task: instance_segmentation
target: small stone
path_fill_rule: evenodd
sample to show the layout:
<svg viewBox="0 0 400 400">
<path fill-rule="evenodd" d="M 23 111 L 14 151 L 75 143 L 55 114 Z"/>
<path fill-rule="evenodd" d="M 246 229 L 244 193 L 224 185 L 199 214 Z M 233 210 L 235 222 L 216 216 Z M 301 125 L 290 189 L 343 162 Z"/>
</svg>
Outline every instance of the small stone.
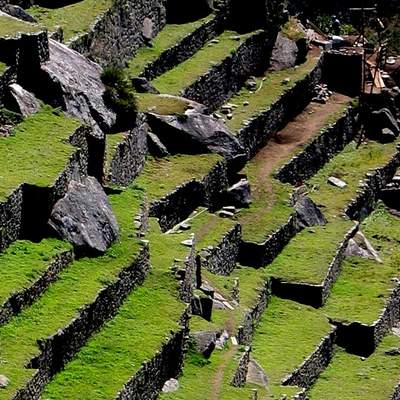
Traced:
<svg viewBox="0 0 400 400">
<path fill-rule="evenodd" d="M 233 336 L 232 335 L 231 340 L 233 346 L 238 346 L 238 344 L 237 340 L 235 336 Z"/>
<path fill-rule="evenodd" d="M 235 206 L 224 206 L 223 209 L 225 211 L 232 212 L 230 213 L 235 213 L 236 211 L 236 210 Z"/>
<path fill-rule="evenodd" d="M 283 85 L 288 85 L 290 83 L 291 79 L 289 78 L 285 78 L 282 82 Z"/>
<path fill-rule="evenodd" d="M 223 218 L 232 218 L 234 217 L 234 213 L 223 210 L 221 211 L 219 211 L 218 215 Z"/>
<path fill-rule="evenodd" d="M 225 345 L 229 338 L 229 334 L 225 329 L 218 338 L 218 335 L 217 337 L 216 344 L 216 348 L 220 350 L 224 348 Z"/>
<path fill-rule="evenodd" d="M 191 229 L 191 225 L 187 223 L 182 223 L 179 227 L 181 230 L 186 231 Z"/>
<path fill-rule="evenodd" d="M 386 351 L 385 352 L 386 355 L 393 356 L 399 356 L 400 354 L 400 348 L 392 348 Z"/>
<path fill-rule="evenodd" d="M 347 183 L 343 181 L 338 178 L 332 176 L 328 178 L 328 183 L 339 188 L 345 188 L 347 185 Z"/>
<path fill-rule="evenodd" d="M 234 114 L 231 113 L 227 114 L 227 118 L 228 120 L 232 120 L 233 119 L 233 115 Z"/>
<path fill-rule="evenodd" d="M 243 104 L 243 106 L 249 106 L 250 103 L 248 101 L 244 101 Z"/>
<path fill-rule="evenodd" d="M 193 245 L 193 241 L 192 239 L 189 239 L 182 241 L 181 244 L 188 247 L 192 247 Z"/>
<path fill-rule="evenodd" d="M 0 375 L 0 388 L 6 388 L 10 383 L 9 377 L 8 379 L 5 375 Z"/>
<path fill-rule="evenodd" d="M 238 35 L 234 35 L 236 36 L 231 36 L 230 38 L 231 40 L 240 41 L 241 39 L 242 38 Z"/>
<path fill-rule="evenodd" d="M 176 379 L 172 378 L 165 382 L 165 383 L 162 389 L 163 394 L 164 393 L 168 393 L 177 391 L 179 388 L 179 383 Z"/>
<path fill-rule="evenodd" d="M 217 44 L 220 42 L 218 39 L 212 39 L 210 42 L 210 43 Z"/>
</svg>

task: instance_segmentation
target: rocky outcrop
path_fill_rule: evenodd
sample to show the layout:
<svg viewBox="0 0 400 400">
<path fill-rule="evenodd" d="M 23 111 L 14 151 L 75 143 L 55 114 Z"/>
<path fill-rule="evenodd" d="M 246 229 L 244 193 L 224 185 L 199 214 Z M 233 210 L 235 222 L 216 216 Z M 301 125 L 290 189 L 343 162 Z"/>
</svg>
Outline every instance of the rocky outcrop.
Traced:
<svg viewBox="0 0 400 400">
<path fill-rule="evenodd" d="M 294 67 L 296 63 L 298 55 L 298 48 L 295 41 L 293 41 L 280 32 L 279 31 L 271 57 L 271 69 L 278 71 Z"/>
<path fill-rule="evenodd" d="M 299 229 L 303 229 L 303 228 L 312 226 L 321 225 L 326 225 L 327 221 L 320 209 L 316 205 L 309 197 L 302 197 L 296 202 L 295 206 L 296 218 Z"/>
<path fill-rule="evenodd" d="M 27 91 L 16 83 L 14 83 L 9 86 L 10 98 L 10 102 L 12 103 L 11 108 L 23 115 L 25 117 L 34 114 L 38 112 L 40 108 L 40 103 L 33 94 Z"/>
<path fill-rule="evenodd" d="M 56 203 L 52 211 L 49 222 L 50 226 L 58 232 L 63 238 L 72 243 L 76 247 L 98 252 L 105 252 L 110 245 L 118 238 L 118 225 L 110 205 L 108 199 L 101 186 L 95 178 L 89 177 L 85 177 L 82 182 L 71 181 L 68 187 L 68 191 L 65 196 Z"/>
<path fill-rule="evenodd" d="M 49 41 L 50 55 L 50 59 L 41 65 L 40 71 L 37 77 L 29 82 L 34 92 L 47 103 L 63 108 L 70 115 L 76 117 L 86 124 L 91 126 L 96 137 L 103 137 L 103 132 L 107 132 L 111 130 L 116 120 L 116 114 L 107 108 L 103 99 L 103 95 L 105 88 L 101 80 L 101 76 L 102 70 L 100 66 L 87 59 L 75 51 L 70 49 L 66 46 L 51 39 Z"/>
<path fill-rule="evenodd" d="M 232 135 L 221 121 L 211 116 L 189 110 L 182 116 L 168 115 L 164 116 L 155 114 L 149 114 L 149 122 L 152 129 L 171 154 L 182 153 L 191 154 L 208 153 L 210 152 L 219 154 L 229 159 L 233 158 L 244 153 L 244 151 L 236 138 Z"/>
</svg>

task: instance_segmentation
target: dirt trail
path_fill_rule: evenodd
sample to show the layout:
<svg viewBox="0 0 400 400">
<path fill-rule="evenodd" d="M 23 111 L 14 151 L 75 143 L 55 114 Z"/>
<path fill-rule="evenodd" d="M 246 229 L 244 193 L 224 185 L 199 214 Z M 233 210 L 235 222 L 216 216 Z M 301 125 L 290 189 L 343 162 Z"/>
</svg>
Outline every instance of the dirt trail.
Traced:
<svg viewBox="0 0 400 400">
<path fill-rule="evenodd" d="M 350 101 L 350 97 L 336 93 L 335 92 L 326 104 L 310 103 L 301 114 L 300 114 L 283 129 L 272 138 L 265 147 L 261 149 L 251 162 L 259 166 L 258 175 L 256 181 L 252 183 L 253 192 L 255 196 L 266 190 L 272 191 L 271 178 L 271 173 L 278 168 L 281 163 L 286 160 L 288 161 L 295 150 L 303 145 L 326 125 L 328 117 L 340 111 L 344 105 Z"/>
<path fill-rule="evenodd" d="M 217 400 L 220 398 L 220 394 L 222 386 L 225 370 L 229 362 L 234 355 L 235 353 L 236 347 L 232 346 L 227 350 L 225 352 L 222 361 L 218 366 L 218 368 L 213 378 L 212 383 L 212 388 L 210 400 Z"/>
</svg>

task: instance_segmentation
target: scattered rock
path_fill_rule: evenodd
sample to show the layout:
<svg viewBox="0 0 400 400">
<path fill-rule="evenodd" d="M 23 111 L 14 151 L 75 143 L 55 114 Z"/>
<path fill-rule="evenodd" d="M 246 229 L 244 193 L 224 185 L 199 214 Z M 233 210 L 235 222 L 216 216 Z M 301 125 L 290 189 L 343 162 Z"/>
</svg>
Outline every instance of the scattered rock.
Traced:
<svg viewBox="0 0 400 400">
<path fill-rule="evenodd" d="M 378 252 L 377 252 L 369 241 L 361 231 L 358 231 L 354 237 L 354 238 L 350 239 L 349 243 L 346 249 L 345 256 L 354 256 L 368 259 L 372 259 L 380 263 L 382 263 L 381 259 Z"/>
<path fill-rule="evenodd" d="M 328 183 L 339 188 L 345 188 L 347 185 L 347 183 L 343 181 L 338 178 L 332 176 L 328 178 Z"/>
<path fill-rule="evenodd" d="M 308 197 L 301 197 L 295 204 L 295 208 L 298 224 L 302 228 L 320 225 L 324 225 L 328 222 L 325 217 L 321 211 L 312 200 Z"/>
<path fill-rule="evenodd" d="M 236 211 L 236 207 L 234 206 L 224 206 L 223 209 L 225 211 L 232 212 L 230 213 L 235 213 Z"/>
<path fill-rule="evenodd" d="M 392 348 L 386 351 L 385 352 L 386 355 L 393 356 L 399 356 L 400 354 L 400 348 Z"/>
<path fill-rule="evenodd" d="M 229 203 L 231 203 L 240 208 L 243 207 L 248 207 L 251 203 L 251 190 L 249 181 L 246 179 L 241 179 L 239 182 L 230 187 L 227 191 L 227 195 Z"/>
<path fill-rule="evenodd" d="M 49 224 L 64 239 L 70 242 L 75 246 L 87 250 L 103 253 L 118 239 L 118 235 L 119 230 L 117 222 L 107 197 L 102 187 L 94 177 L 85 177 L 82 182 L 70 181 L 66 195 L 56 203 L 51 213 Z"/>
<path fill-rule="evenodd" d="M 232 335 L 231 340 L 233 346 L 238 346 L 238 342 L 236 337 L 234 335 L 233 337 Z"/>
<path fill-rule="evenodd" d="M 207 332 L 196 332 L 192 334 L 192 338 L 193 338 L 196 350 L 200 353 L 206 358 L 209 358 L 214 350 L 216 346 L 216 343 L 217 337 L 215 332 L 210 332 L 205 331 Z"/>
<path fill-rule="evenodd" d="M 146 78 L 142 77 L 135 77 L 131 79 L 131 82 L 135 90 L 139 93 L 147 93 L 158 94 L 160 93 Z"/>
<path fill-rule="evenodd" d="M 183 223 L 180 224 L 179 227 L 182 231 L 186 231 L 191 229 L 191 225 L 188 223 L 183 222 Z"/>
<path fill-rule="evenodd" d="M 257 363 L 257 361 L 251 358 L 249 363 L 248 366 L 247 376 L 246 381 L 262 387 L 267 387 L 268 385 L 268 378 L 265 372 L 261 366 Z"/>
<path fill-rule="evenodd" d="M 164 385 L 162 389 L 162 392 L 165 393 L 169 393 L 177 391 L 179 388 L 179 383 L 176 379 L 172 378 L 168 380 L 167 380 Z"/>
<path fill-rule="evenodd" d="M 151 18 L 146 17 L 143 21 L 142 33 L 143 37 L 146 41 L 151 41 L 154 35 L 154 23 Z"/>
<path fill-rule="evenodd" d="M 40 109 L 40 103 L 34 95 L 23 88 L 17 83 L 14 83 L 9 86 L 10 95 L 12 100 L 14 108 L 21 114 L 25 117 L 37 113 Z"/>
<path fill-rule="evenodd" d="M 314 91 L 314 96 L 311 101 L 322 104 L 326 104 L 329 99 L 332 95 L 334 93 L 328 89 L 328 85 L 324 84 L 319 84 L 315 86 Z"/>
<path fill-rule="evenodd" d="M 159 139 L 158 136 L 153 133 L 149 130 L 148 129 L 147 136 L 147 141 L 149 153 L 154 156 L 161 158 L 166 157 L 170 154 L 169 153 L 167 149 L 164 145 Z"/>
<path fill-rule="evenodd" d="M 221 301 L 213 299 L 213 308 L 219 310 L 224 310 L 225 308 L 224 304 Z"/>
<path fill-rule="evenodd" d="M 9 378 L 4 375 L 0 375 L 0 389 L 3 389 L 7 387 L 10 383 L 10 382 Z"/>
<path fill-rule="evenodd" d="M 189 239 L 182 241 L 181 244 L 188 247 L 192 247 L 193 245 L 193 241 L 192 239 Z"/>
<path fill-rule="evenodd" d="M 284 85 L 288 85 L 290 83 L 291 79 L 289 78 L 285 78 L 281 83 Z"/>
<path fill-rule="evenodd" d="M 220 350 L 224 348 L 229 338 L 229 333 L 225 330 L 218 336 L 217 334 L 216 347 L 216 348 Z"/>
<path fill-rule="evenodd" d="M 228 211 L 222 210 L 218 212 L 218 216 L 222 217 L 223 218 L 232 218 L 234 217 L 234 213 Z"/>
<path fill-rule="evenodd" d="M 243 104 L 243 106 L 248 106 L 251 104 L 247 101 L 244 101 Z"/>
<path fill-rule="evenodd" d="M 257 82 L 252 77 L 245 82 L 245 86 L 249 91 L 253 91 L 257 90 Z"/>
</svg>

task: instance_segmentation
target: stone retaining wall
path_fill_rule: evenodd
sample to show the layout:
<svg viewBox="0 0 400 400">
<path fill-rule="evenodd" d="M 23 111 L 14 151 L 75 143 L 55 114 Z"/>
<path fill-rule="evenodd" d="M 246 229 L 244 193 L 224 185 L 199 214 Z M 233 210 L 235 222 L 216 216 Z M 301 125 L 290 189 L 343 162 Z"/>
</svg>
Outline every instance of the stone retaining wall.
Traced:
<svg viewBox="0 0 400 400">
<path fill-rule="evenodd" d="M 373 353 L 387 332 L 400 321 L 400 284 L 397 285 L 386 302 L 384 309 L 377 320 L 372 325 L 368 325 L 358 322 L 347 323 L 338 321 L 332 321 L 338 327 L 337 334 L 337 343 L 348 351 L 361 356 L 368 356 Z"/>
<path fill-rule="evenodd" d="M 61 370 L 66 364 L 87 341 L 92 334 L 102 327 L 104 323 L 114 317 L 123 301 L 135 287 L 143 282 L 150 268 L 149 249 L 146 245 L 132 260 L 130 265 L 126 266 L 119 274 L 118 279 L 100 291 L 92 303 L 81 308 L 78 315 L 65 327 L 57 331 L 57 333 L 43 340 L 37 341 L 41 353 L 31 360 L 27 367 L 37 370 L 24 388 L 20 390 L 14 395 L 13 400 L 39 399 L 45 386 L 55 374 Z"/>
<path fill-rule="evenodd" d="M 241 240 L 242 230 L 240 224 L 236 224 L 231 230 L 227 232 L 217 246 L 210 249 L 203 249 L 201 253 L 205 254 L 201 259 L 201 266 L 213 273 L 221 275 L 229 275 L 235 269 L 238 257 Z"/>
<path fill-rule="evenodd" d="M 250 159 L 270 140 L 273 136 L 306 107 L 313 97 L 313 91 L 315 87 L 322 79 L 322 74 L 323 58 L 322 56 L 317 65 L 303 80 L 299 81 L 291 88 L 287 90 L 281 95 L 277 101 L 266 110 L 261 112 L 249 120 L 249 124 L 238 132 L 238 139 L 247 152 Z"/>
<path fill-rule="evenodd" d="M 256 304 L 250 309 L 246 313 L 241 324 L 238 328 L 236 336 L 239 344 L 242 345 L 251 345 L 254 333 L 257 326 L 261 318 L 263 313 L 267 306 L 272 295 L 271 283 L 268 279 L 260 290 Z"/>
<path fill-rule="evenodd" d="M 219 64 L 211 68 L 208 72 L 201 76 L 192 84 L 181 92 L 182 96 L 206 105 L 209 111 L 213 112 L 221 106 L 235 93 L 239 91 L 249 76 L 259 74 L 265 71 L 269 63 L 269 55 L 274 45 L 275 34 L 262 31 L 253 35 L 244 41 L 233 54 L 229 55 Z"/>
<path fill-rule="evenodd" d="M 225 28 L 226 20 L 225 12 L 218 12 L 212 19 L 206 22 L 185 37 L 176 44 L 162 52 L 156 60 L 147 64 L 139 75 L 139 76 L 144 77 L 148 80 L 152 80 L 175 67 L 191 57 L 199 50 L 210 40 L 222 33 Z"/>
<path fill-rule="evenodd" d="M 137 119 L 136 125 L 124 138 L 117 146 L 112 158 L 109 169 L 106 173 L 106 181 L 110 182 L 117 185 L 127 186 L 137 177 L 144 167 L 146 154 L 147 154 L 147 125 L 144 115 L 140 114 Z"/>
<path fill-rule="evenodd" d="M 16 71 L 15 66 L 9 66 L 11 67 L 7 67 L 7 68 L 1 76 L 0 74 L 0 108 L 4 107 L 4 102 L 6 95 L 8 86 L 16 79 Z"/>
<path fill-rule="evenodd" d="M 350 106 L 343 117 L 323 131 L 304 148 L 299 154 L 295 156 L 276 173 L 275 177 L 284 183 L 289 183 L 293 185 L 299 184 L 310 178 L 322 168 L 331 158 L 344 149 L 346 145 L 350 143 L 356 136 L 356 122 L 355 118 L 357 111 Z"/>
<path fill-rule="evenodd" d="M 387 164 L 371 172 L 367 173 L 367 177 L 360 186 L 357 197 L 353 199 L 344 212 L 353 220 L 359 220 L 368 215 L 375 206 L 378 200 L 380 192 L 392 179 L 400 165 L 400 147 L 398 144 L 397 148 L 397 152 Z"/>
<path fill-rule="evenodd" d="M 141 399 L 152 400 L 157 398 L 165 382 L 172 378 L 177 378 L 182 370 L 184 355 L 188 334 L 188 317 L 186 310 L 181 322 L 181 328 L 171 333 L 170 338 L 162 345 L 160 350 L 155 355 L 152 359 L 143 363 L 139 370 L 116 396 L 116 400 Z"/>
<path fill-rule="evenodd" d="M 228 177 L 228 166 L 226 160 L 221 160 L 215 164 L 210 171 L 204 178 L 202 181 L 202 185 L 204 186 L 204 197 L 203 204 L 212 211 L 219 209 L 222 205 L 223 197 L 223 193 L 227 190 L 229 186 Z"/>
<path fill-rule="evenodd" d="M 345 251 L 348 245 L 349 240 L 355 235 L 358 229 L 358 224 L 356 224 L 348 231 L 343 240 L 338 247 L 332 261 L 329 266 L 326 276 L 321 284 L 311 284 L 299 282 L 290 282 L 284 281 L 278 278 L 272 278 L 272 290 L 274 295 L 318 308 L 323 306 L 327 298 L 334 283 L 337 279 L 340 273 Z"/>
<path fill-rule="evenodd" d="M 166 12 L 163 0 L 114 0 L 112 7 L 103 14 L 99 16 L 90 29 L 90 31 L 72 39 L 68 44 L 73 49 L 88 57 L 103 66 L 111 64 L 123 65 L 127 61 L 134 55 L 138 48 L 143 46 L 146 42 L 143 32 L 149 28 L 153 37 L 165 26 L 166 20 Z"/>
<path fill-rule="evenodd" d="M 336 327 L 334 327 L 330 333 L 325 337 L 322 340 L 313 353 L 293 372 L 282 381 L 282 384 L 286 386 L 299 386 L 308 389 L 316 381 L 318 377 L 326 368 L 329 364 L 334 354 L 334 345 L 336 337 Z"/>
<path fill-rule="evenodd" d="M 30 286 L 18 292 L 13 293 L 0 307 L 0 326 L 8 322 L 11 317 L 19 313 L 24 308 L 34 303 L 39 296 L 48 288 L 50 284 L 58 279 L 59 273 L 73 261 L 73 253 L 71 249 L 60 253 L 53 259 L 44 273 Z"/>
<path fill-rule="evenodd" d="M 247 378 L 248 366 L 250 361 L 251 347 L 246 347 L 246 348 L 239 360 L 238 367 L 231 381 L 231 385 L 235 387 L 242 387 L 245 385 Z"/>
<path fill-rule="evenodd" d="M 294 214 L 289 217 L 288 221 L 267 238 L 264 242 L 260 243 L 246 241 L 242 241 L 240 248 L 239 259 L 240 264 L 256 268 L 261 268 L 271 263 L 274 259 L 298 232 L 298 227 L 296 215 Z"/>
</svg>

